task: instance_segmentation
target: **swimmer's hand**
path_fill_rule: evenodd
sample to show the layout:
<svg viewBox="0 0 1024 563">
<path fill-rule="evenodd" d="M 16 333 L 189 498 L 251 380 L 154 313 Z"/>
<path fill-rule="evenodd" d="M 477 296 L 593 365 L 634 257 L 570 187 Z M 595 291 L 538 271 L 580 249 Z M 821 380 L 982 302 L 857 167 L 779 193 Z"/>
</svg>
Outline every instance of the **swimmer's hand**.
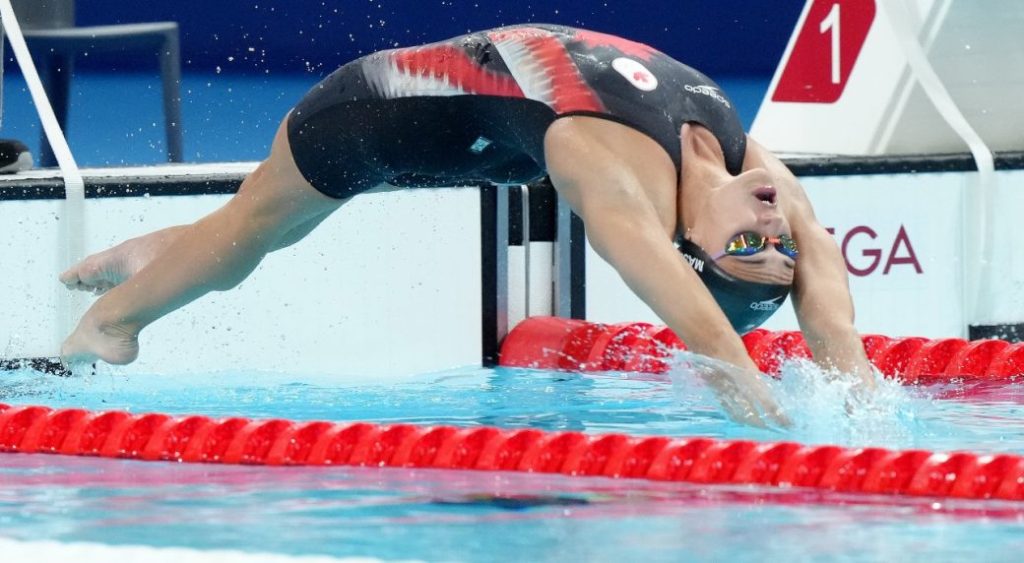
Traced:
<svg viewBox="0 0 1024 563">
<path fill-rule="evenodd" d="M 741 368 L 727 362 L 691 353 L 683 353 L 683 359 L 715 393 L 725 412 L 733 421 L 761 428 L 788 428 L 793 424 L 775 398 L 771 389 L 760 372 Z"/>
<path fill-rule="evenodd" d="M 854 373 L 841 372 L 834 369 L 827 371 L 829 383 L 845 385 L 848 389 L 848 394 L 844 404 L 844 409 L 848 415 L 853 415 L 857 412 L 870 408 L 878 391 L 880 382 L 884 380 L 884 375 L 872 365 L 866 372 Z"/>
</svg>

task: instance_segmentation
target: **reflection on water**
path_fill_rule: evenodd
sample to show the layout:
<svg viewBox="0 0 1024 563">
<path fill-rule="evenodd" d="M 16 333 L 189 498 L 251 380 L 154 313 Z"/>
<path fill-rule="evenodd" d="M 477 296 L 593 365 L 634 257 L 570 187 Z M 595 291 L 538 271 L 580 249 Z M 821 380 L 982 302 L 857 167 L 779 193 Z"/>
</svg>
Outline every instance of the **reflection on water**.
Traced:
<svg viewBox="0 0 1024 563">
<path fill-rule="evenodd" d="M 743 560 L 752 545 L 760 557 L 804 560 L 836 553 L 848 560 L 889 560 L 903 550 L 914 548 L 922 553 L 975 553 L 988 546 L 1024 547 L 1020 528 L 1024 510 L 1020 503 L 955 502 L 735 486 L 702 487 L 698 485 L 530 474 L 362 468 L 279 468 L 155 463 L 34 455 L 0 455 L 0 523 L 0 536 L 21 540 L 48 539 L 157 546 L 233 549 L 294 554 L 369 555 L 385 558 L 427 557 L 432 560 L 627 560 L 640 554 L 676 560 L 702 553 L 701 559 Z"/>
</svg>

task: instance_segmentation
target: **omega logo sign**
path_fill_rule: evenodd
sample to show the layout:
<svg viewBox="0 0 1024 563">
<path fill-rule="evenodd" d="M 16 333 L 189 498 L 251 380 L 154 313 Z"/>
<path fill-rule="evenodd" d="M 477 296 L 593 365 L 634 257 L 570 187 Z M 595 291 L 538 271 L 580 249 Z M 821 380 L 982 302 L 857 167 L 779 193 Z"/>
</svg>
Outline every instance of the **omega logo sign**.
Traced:
<svg viewBox="0 0 1024 563">
<path fill-rule="evenodd" d="M 836 237 L 850 274 L 861 277 L 870 275 L 881 269 L 881 275 L 887 275 L 896 268 L 911 268 L 918 274 L 923 274 L 923 270 L 904 226 L 901 224 L 893 240 L 879 239 L 878 233 L 870 227 L 862 225 L 853 227 L 845 233 L 837 234 L 835 228 L 827 228 L 828 232 Z"/>
</svg>

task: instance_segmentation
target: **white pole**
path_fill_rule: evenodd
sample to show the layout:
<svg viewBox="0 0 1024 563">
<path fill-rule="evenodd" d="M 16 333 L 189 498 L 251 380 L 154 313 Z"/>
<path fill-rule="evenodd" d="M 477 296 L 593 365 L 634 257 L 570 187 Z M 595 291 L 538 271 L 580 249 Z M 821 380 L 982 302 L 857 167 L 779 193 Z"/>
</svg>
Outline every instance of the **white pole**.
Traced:
<svg viewBox="0 0 1024 563">
<path fill-rule="evenodd" d="M 0 18 L 35 105 L 48 141 L 57 160 L 65 188 L 64 210 L 61 218 L 63 250 L 60 267 L 61 271 L 83 257 L 83 243 L 84 181 L 57 120 L 31 57 L 13 9 L 9 0 L 0 0 Z M 83 301 L 61 287 L 58 296 L 58 344 L 74 327 Z"/>
</svg>

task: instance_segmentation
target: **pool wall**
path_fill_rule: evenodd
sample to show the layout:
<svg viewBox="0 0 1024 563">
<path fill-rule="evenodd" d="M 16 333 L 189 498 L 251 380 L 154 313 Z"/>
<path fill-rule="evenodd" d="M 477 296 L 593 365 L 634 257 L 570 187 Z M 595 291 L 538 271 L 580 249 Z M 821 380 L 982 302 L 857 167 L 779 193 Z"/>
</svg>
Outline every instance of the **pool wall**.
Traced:
<svg viewBox="0 0 1024 563">
<path fill-rule="evenodd" d="M 147 328 L 141 335 L 142 354 L 131 371 L 160 372 L 218 371 L 242 366 L 341 377 L 417 373 L 479 363 L 486 350 L 488 318 L 495 315 L 486 302 L 488 282 L 482 227 L 481 189 L 472 187 L 371 193 L 355 198 L 301 243 L 272 255 L 234 291 L 211 294 Z M 833 231 L 847 261 L 861 332 L 935 337 L 968 336 L 971 323 L 963 284 L 964 266 L 976 265 L 962 250 L 963 209 L 975 173 L 969 172 L 969 156 L 893 160 L 808 158 L 786 161 L 801 177 L 823 225 Z M 0 254 L 6 267 L 0 282 L 5 312 L 0 318 L 0 356 L 14 358 L 55 355 L 67 329 L 59 310 L 67 307 L 64 288 L 59 283 L 63 189 L 52 171 L 41 170 L 0 179 Z M 127 238 L 170 225 L 190 222 L 222 204 L 253 164 L 244 164 L 85 170 L 88 188 L 84 235 L 86 252 L 96 252 Z M 527 291 L 531 315 L 559 313 L 554 237 L 545 217 L 553 216 L 552 201 L 536 197 L 530 203 L 529 284 L 525 279 L 525 247 L 515 241 L 508 249 L 507 316 L 510 327 L 523 317 Z M 626 287 L 619 277 L 587 246 L 576 311 L 591 320 L 606 322 L 658 320 Z M 1024 266 L 1009 250 L 987 272 L 991 295 L 1011 332 L 1024 320 L 1024 297 L 1019 290 Z M 1018 210 L 1024 207 L 1019 154 L 999 158 L 999 212 L 994 218 L 995 240 L 1014 241 Z M 766 326 L 775 329 L 798 329 L 792 309 L 788 304 Z M 508 226 L 523 229 L 521 212 Z"/>
<path fill-rule="evenodd" d="M 270 255 L 254 274 L 233 291 L 211 294 L 145 330 L 140 339 L 143 352 L 135 369 L 153 371 L 213 371 L 243 365 L 259 369 L 340 374 L 381 374 L 415 372 L 479 362 L 480 322 L 480 298 L 479 197 L 475 190 L 447 190 L 412 191 L 366 195 L 345 206 L 300 244 Z M 0 199 L 0 246 L 6 273 L 0 280 L 5 312 L 0 323 L 0 349 L 6 358 L 55 355 L 64 336 L 57 310 L 63 288 L 56 276 L 66 264 L 60 264 L 62 199 Z M 171 225 L 191 222 L 224 203 L 229 195 L 151 195 L 122 191 L 121 197 L 96 197 L 86 201 L 85 252 L 96 252 L 125 239 Z M 181 186 L 202 191 L 202 182 L 171 170 Z M 398 350 L 402 353 L 370 353 L 366 351 Z"/>
</svg>

